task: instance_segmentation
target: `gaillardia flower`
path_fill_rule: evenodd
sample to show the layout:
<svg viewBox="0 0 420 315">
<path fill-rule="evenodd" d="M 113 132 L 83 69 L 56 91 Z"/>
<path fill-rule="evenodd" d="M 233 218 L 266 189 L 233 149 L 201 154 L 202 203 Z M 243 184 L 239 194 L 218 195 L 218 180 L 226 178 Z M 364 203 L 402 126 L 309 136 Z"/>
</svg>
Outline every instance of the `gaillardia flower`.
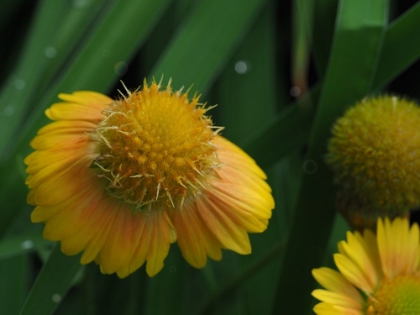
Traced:
<svg viewBox="0 0 420 315">
<path fill-rule="evenodd" d="M 374 98 L 367 98 L 348 110 L 335 124 L 332 130 L 333 136 L 330 141 L 326 161 L 335 173 L 335 180 L 339 184 L 341 209 L 345 216 L 352 221 L 351 217 L 355 216 L 353 209 L 358 209 L 360 215 L 365 216 L 375 224 L 377 217 L 386 216 L 394 217 L 406 213 L 420 205 L 420 109 L 415 103 L 393 96 L 383 96 Z"/>
<path fill-rule="evenodd" d="M 250 157 L 239 148 L 218 134 L 221 128 L 214 127 L 210 118 L 204 114 L 210 109 L 199 103 L 199 96 L 189 100 L 186 93 L 173 92 L 170 85 L 160 91 L 160 84 L 152 83 L 150 88 L 145 81 L 142 90 L 130 92 L 117 101 L 95 92 L 78 92 L 58 95 L 64 102 L 53 104 L 45 113 L 54 122 L 42 127 L 30 145 L 36 150 L 26 158 L 28 178 L 26 182 L 30 189 L 27 202 L 36 206 L 31 216 L 32 222 L 45 222 L 44 238 L 61 242 L 61 249 L 65 254 L 72 255 L 82 252 L 81 263 L 86 264 L 95 261 L 100 267 L 102 273 L 109 274 L 115 273 L 123 279 L 147 262 L 146 270 L 150 277 L 162 270 L 171 243 L 177 241 L 184 257 L 193 267 L 200 268 L 206 264 L 207 256 L 214 260 L 222 259 L 222 249 L 228 249 L 241 254 L 249 254 L 251 249 L 248 233 L 259 233 L 267 228 L 274 202 L 263 172 Z"/>
<path fill-rule="evenodd" d="M 416 223 L 410 227 L 407 219 L 398 218 L 391 222 L 387 217 L 385 220 L 379 219 L 377 226 L 377 235 L 366 229 L 363 234 L 347 232 L 347 242 L 343 241 L 338 244 L 339 253 L 334 255 L 334 260 L 340 272 L 327 268 L 313 269 L 313 276 L 325 289 L 318 289 L 313 291 L 312 295 L 322 302 L 316 305 L 314 309 L 315 313 L 321 315 L 387 315 L 420 314 L 420 249 L 419 228 Z"/>
</svg>

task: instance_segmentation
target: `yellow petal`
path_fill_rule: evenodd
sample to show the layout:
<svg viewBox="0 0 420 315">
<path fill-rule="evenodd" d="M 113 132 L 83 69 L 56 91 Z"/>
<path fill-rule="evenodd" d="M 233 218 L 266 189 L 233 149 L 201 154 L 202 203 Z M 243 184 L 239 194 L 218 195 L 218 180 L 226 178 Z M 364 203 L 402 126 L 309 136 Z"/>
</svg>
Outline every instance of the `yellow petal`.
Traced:
<svg viewBox="0 0 420 315">
<path fill-rule="evenodd" d="M 343 275 L 336 271 L 332 269 L 323 267 L 324 268 L 320 268 L 312 270 L 312 274 L 317 281 L 319 283 L 326 289 L 330 291 L 338 293 L 342 295 L 347 296 L 352 300 L 358 302 L 361 306 L 363 303 L 363 299 L 359 292 Z"/>
<path fill-rule="evenodd" d="M 149 216 L 148 220 L 152 227 L 153 227 L 152 236 L 149 249 L 147 256 L 146 272 L 151 278 L 155 275 L 163 268 L 164 264 L 163 262 L 166 257 L 168 253 L 172 237 L 171 229 L 173 229 L 173 227 L 168 216 L 166 212 L 153 211 Z"/>
<path fill-rule="evenodd" d="M 184 206 L 183 209 L 174 209 L 169 213 L 178 236 L 178 244 L 181 250 L 183 256 L 194 268 L 201 268 L 205 266 L 207 261 L 207 255 L 214 260 L 219 260 L 222 258 L 221 245 L 201 219 L 198 213 L 198 209 L 195 203 L 191 203 Z"/>
</svg>

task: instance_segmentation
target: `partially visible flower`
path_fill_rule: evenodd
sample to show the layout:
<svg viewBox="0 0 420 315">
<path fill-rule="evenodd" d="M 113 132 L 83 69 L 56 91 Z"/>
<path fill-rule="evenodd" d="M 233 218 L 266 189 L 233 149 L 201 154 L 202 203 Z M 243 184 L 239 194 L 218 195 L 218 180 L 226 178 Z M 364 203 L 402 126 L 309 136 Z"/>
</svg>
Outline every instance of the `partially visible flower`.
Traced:
<svg viewBox="0 0 420 315">
<path fill-rule="evenodd" d="M 347 242 L 343 241 L 338 244 L 339 253 L 333 256 L 339 272 L 326 267 L 312 270 L 313 276 L 325 289 L 313 290 L 312 295 L 322 302 L 314 307 L 315 313 L 321 315 L 387 315 L 420 314 L 420 249 L 419 228 L 416 223 L 410 227 L 407 219 L 398 218 L 391 222 L 387 217 L 385 220 L 379 219 L 377 225 L 377 236 L 371 230 L 365 230 L 363 235 L 358 232 L 353 233 L 347 232 Z"/>
<path fill-rule="evenodd" d="M 332 130 L 333 136 L 329 143 L 326 159 L 327 163 L 335 173 L 335 180 L 339 185 L 340 194 L 339 209 L 352 222 L 352 217 L 365 216 L 367 220 L 375 222 L 378 217 L 385 216 L 393 217 L 404 214 L 420 205 L 420 109 L 415 103 L 393 96 L 383 96 L 374 98 L 367 98 L 348 110 L 335 124 Z"/>
<path fill-rule="evenodd" d="M 222 257 L 222 249 L 230 249 L 243 255 L 252 252 L 247 232 L 258 233 L 266 230 L 274 204 L 270 188 L 265 181 L 265 174 L 245 152 L 218 134 L 221 129 L 213 126 L 210 118 L 204 114 L 210 109 L 199 103 L 199 96 L 189 100 L 186 93 L 173 92 L 169 84 L 166 89 L 160 90 L 160 84 L 153 83 L 149 88 L 145 81 L 142 91 L 129 92 L 118 101 L 96 92 L 78 92 L 58 95 L 64 102 L 55 104 L 46 110 L 46 116 L 55 121 L 41 128 L 31 144 L 35 151 L 26 158 L 28 178 L 26 182 L 29 187 L 28 202 L 36 207 L 31 215 L 32 222 L 45 222 L 44 237 L 53 241 L 61 241 L 61 249 L 65 254 L 73 255 L 83 251 L 80 263 L 85 264 L 95 261 L 100 266 L 101 272 L 126 277 L 147 262 L 146 270 L 150 277 L 162 270 L 171 243 L 177 241 L 184 257 L 193 267 L 200 268 L 205 265 L 208 257 L 219 261 Z"/>
</svg>

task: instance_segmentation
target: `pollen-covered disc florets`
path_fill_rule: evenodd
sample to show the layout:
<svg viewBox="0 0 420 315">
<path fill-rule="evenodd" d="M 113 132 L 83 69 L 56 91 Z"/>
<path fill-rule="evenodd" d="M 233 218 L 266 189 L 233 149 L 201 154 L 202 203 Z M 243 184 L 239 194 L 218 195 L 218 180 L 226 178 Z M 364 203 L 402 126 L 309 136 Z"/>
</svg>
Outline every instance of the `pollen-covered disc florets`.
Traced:
<svg viewBox="0 0 420 315">
<path fill-rule="evenodd" d="M 420 109 L 415 103 L 393 96 L 384 96 L 380 97 L 365 99 L 351 108 L 337 121 L 332 130 L 333 136 L 329 143 L 327 161 L 335 173 L 335 180 L 340 184 L 341 196 L 345 196 L 347 206 L 370 212 L 379 211 L 370 219 L 375 223 L 377 215 L 384 215 L 393 216 L 402 214 L 420 205 Z"/>
<path fill-rule="evenodd" d="M 391 279 L 387 278 L 383 279 L 376 292 L 369 297 L 368 302 L 369 306 L 367 310 L 368 315 L 384 314 L 389 315 L 412 314 L 420 314 L 420 274 L 415 275 L 401 275 Z"/>
<path fill-rule="evenodd" d="M 132 205 L 135 210 L 152 203 L 159 202 L 171 207 L 182 205 L 184 201 L 200 192 L 206 185 L 209 177 L 219 165 L 215 147 L 212 142 L 218 130 L 213 128 L 211 119 L 204 115 L 208 109 L 198 103 L 199 97 L 195 96 L 191 101 L 187 98 L 187 93 L 173 92 L 169 84 L 164 90 L 159 90 L 160 86 L 154 82 L 149 88 L 146 81 L 142 90 L 133 92 L 127 91 L 128 95 L 119 100 L 112 103 L 103 113 L 105 118 L 99 125 L 92 134 L 97 143 L 96 149 L 98 154 L 92 165 L 96 169 L 98 176 L 105 178 L 107 182 L 107 190 L 110 195 Z"/>
</svg>

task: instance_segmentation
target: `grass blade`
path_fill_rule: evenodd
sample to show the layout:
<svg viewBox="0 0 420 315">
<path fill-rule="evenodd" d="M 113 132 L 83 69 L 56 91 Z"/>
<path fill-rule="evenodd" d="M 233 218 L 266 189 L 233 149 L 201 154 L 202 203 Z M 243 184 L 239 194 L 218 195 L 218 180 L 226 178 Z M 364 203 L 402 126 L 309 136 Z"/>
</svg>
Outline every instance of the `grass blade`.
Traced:
<svg viewBox="0 0 420 315">
<path fill-rule="evenodd" d="M 311 276 L 311 269 L 318 266 L 322 261 L 328 241 L 335 215 L 334 208 L 335 197 L 332 176 L 323 162 L 327 140 L 330 134 L 330 129 L 334 121 L 344 110 L 348 106 L 369 92 L 375 75 L 377 63 L 382 46 L 382 42 L 388 7 L 387 1 L 379 1 L 374 3 L 362 1 L 344 1 L 340 2 L 339 16 L 337 24 L 334 42 L 316 116 L 309 141 L 309 151 L 306 159 L 314 161 L 318 166 L 316 172 L 309 172 L 303 175 L 303 181 L 295 209 L 293 224 L 286 252 L 278 287 L 276 303 L 273 313 L 302 314 L 308 311 L 311 297 L 310 292 L 314 285 L 314 281 Z M 366 12 L 362 18 L 353 12 Z"/>
<path fill-rule="evenodd" d="M 205 94 L 216 77 L 219 74 L 233 52 L 254 21 L 267 0 L 233 0 L 229 1 L 219 0 L 202 0 L 182 26 L 178 34 L 172 41 L 160 60 L 151 72 L 151 76 L 159 78 L 163 75 L 168 78 L 173 77 L 176 90 L 183 85 L 187 87 L 193 85 L 193 89 Z M 217 16 L 217 22 L 213 19 Z"/>
<path fill-rule="evenodd" d="M 378 88 L 382 87 L 389 82 L 416 61 L 420 56 L 420 42 L 412 38 L 417 38 L 420 27 L 420 3 L 417 3 L 416 5 L 390 25 L 385 37 L 383 50 L 379 61 L 378 72 L 374 81 L 374 86 Z"/>
<path fill-rule="evenodd" d="M 57 306 L 68 290 L 77 272 L 81 267 L 79 260 L 80 259 L 79 255 L 69 257 L 62 254 L 59 245 L 57 245 L 50 255 L 37 278 L 25 303 L 19 315 L 42 315 L 51 314 Z"/>
</svg>

